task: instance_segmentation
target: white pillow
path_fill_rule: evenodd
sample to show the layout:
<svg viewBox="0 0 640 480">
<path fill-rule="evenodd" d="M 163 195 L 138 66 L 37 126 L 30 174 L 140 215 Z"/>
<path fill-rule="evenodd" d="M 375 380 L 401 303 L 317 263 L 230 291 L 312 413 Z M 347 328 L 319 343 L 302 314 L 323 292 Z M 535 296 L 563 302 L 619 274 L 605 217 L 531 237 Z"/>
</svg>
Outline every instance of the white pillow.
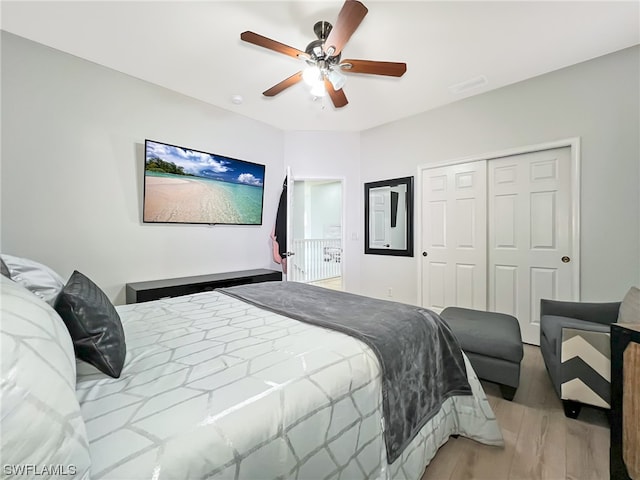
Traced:
<svg viewBox="0 0 640 480">
<path fill-rule="evenodd" d="M 625 296 L 620 306 L 618 320 L 619 323 L 640 323 L 640 289 L 632 286 Z"/>
<path fill-rule="evenodd" d="M 3 475 L 19 477 L 17 468 L 31 466 L 36 469 L 26 472 L 34 476 L 49 477 L 43 469 L 55 468 L 72 478 L 88 479 L 90 475 L 90 459 L 86 430 L 75 391 L 76 381 L 76 365 L 72 342 L 64 323 L 52 307 L 41 301 L 21 286 L 0 275 L 0 369 L 1 379 L 0 432 L 0 449 L 2 453 Z"/>
<path fill-rule="evenodd" d="M 2 254 L 1 258 L 8 268 L 12 280 L 22 285 L 27 289 L 48 303 L 53 306 L 57 296 L 65 285 L 65 282 L 60 275 L 47 266 L 32 260 L 11 255 L 6 254 Z"/>
</svg>

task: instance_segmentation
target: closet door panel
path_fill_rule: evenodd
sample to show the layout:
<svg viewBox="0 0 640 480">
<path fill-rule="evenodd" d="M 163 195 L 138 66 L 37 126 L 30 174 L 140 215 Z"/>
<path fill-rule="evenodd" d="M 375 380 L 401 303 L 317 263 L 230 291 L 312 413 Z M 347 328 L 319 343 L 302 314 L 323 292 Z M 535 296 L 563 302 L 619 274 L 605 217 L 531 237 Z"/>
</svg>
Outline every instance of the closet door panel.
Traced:
<svg viewBox="0 0 640 480">
<path fill-rule="evenodd" d="M 456 306 L 501 312 L 517 317 L 520 323 L 523 342 L 539 345 L 539 299 L 575 300 L 577 269 L 574 265 L 573 212 L 571 147 L 563 147 L 422 170 L 422 214 L 421 301 L 424 306 L 438 310 L 448 306 Z"/>
<path fill-rule="evenodd" d="M 573 276 L 570 262 L 572 257 L 571 216 L 571 159 L 569 147 L 559 148 L 493 159 L 488 162 L 488 231 L 489 293 L 489 309 L 516 316 L 520 323 L 523 342 L 539 345 L 539 305 L 542 298 L 568 300 L 572 298 Z M 506 273 L 509 269 L 515 272 L 510 280 Z"/>
<path fill-rule="evenodd" d="M 425 170 L 422 177 L 422 254 L 421 258 L 422 304 L 437 311 L 447 306 L 461 306 L 469 308 L 486 309 L 486 162 L 480 161 Z"/>
<path fill-rule="evenodd" d="M 494 287 L 491 292 L 492 300 L 490 303 L 494 305 L 494 310 L 511 315 L 515 315 L 518 302 L 518 293 L 516 287 L 518 280 L 519 269 L 517 265 L 494 265 Z"/>
</svg>

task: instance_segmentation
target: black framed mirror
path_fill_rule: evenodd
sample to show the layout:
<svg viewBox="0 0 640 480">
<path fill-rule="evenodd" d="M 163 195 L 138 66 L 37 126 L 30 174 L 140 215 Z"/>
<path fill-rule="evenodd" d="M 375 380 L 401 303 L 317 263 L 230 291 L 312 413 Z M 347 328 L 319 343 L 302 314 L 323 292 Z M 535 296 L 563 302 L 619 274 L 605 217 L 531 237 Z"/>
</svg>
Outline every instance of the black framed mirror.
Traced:
<svg viewBox="0 0 640 480">
<path fill-rule="evenodd" d="M 413 256 L 413 177 L 401 177 L 401 178 L 365 183 L 365 254 L 391 255 L 398 256 Z"/>
</svg>

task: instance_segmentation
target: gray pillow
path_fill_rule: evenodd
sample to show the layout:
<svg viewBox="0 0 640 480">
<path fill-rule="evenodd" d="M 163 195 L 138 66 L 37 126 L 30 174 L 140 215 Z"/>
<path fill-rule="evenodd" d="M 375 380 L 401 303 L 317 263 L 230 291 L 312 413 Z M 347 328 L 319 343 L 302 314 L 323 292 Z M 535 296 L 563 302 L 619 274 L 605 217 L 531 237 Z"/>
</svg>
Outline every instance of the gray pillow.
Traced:
<svg viewBox="0 0 640 480">
<path fill-rule="evenodd" d="M 9 270 L 7 266 L 0 256 L 0 274 L 5 277 L 11 279 L 11 278 Z"/>
<path fill-rule="evenodd" d="M 8 277 L 21 285 L 52 306 L 55 304 L 56 297 L 65 285 L 63 278 L 49 267 L 33 260 L 6 254 L 2 254 L 0 258 L 9 271 Z"/>
<path fill-rule="evenodd" d="M 640 323 L 640 289 L 632 286 L 625 296 L 621 304 L 617 321 L 620 323 Z"/>
<path fill-rule="evenodd" d="M 124 364 L 126 353 L 125 337 L 120 318 L 115 308 L 103 291 L 93 282 L 79 271 L 74 272 L 58 296 L 56 301 L 55 308 L 67 326 L 73 342 L 76 357 L 93 365 L 105 374 L 116 378 L 120 376 Z"/>
</svg>

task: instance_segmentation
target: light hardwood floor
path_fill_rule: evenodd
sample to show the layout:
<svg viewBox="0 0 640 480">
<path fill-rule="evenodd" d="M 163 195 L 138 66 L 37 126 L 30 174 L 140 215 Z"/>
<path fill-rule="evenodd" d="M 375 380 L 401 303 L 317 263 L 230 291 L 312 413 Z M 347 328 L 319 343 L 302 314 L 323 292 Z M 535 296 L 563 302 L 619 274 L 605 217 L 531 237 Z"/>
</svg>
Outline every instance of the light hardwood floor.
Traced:
<svg viewBox="0 0 640 480">
<path fill-rule="evenodd" d="M 332 277 L 332 278 L 310 282 L 310 284 L 330 289 L 337 290 L 343 290 L 342 283 L 342 277 Z"/>
<path fill-rule="evenodd" d="M 440 449 L 425 471 L 422 480 L 467 480 L 471 479 L 506 480 L 536 479 L 553 480 L 567 479 L 576 480 L 609 480 L 609 425 L 604 410 L 584 406 L 577 420 L 566 418 L 560 401 L 554 391 L 538 347 L 525 345 L 520 384 L 513 402 L 502 399 L 498 386 L 487 382 L 482 382 L 502 430 L 505 441 L 505 448 L 486 446 L 463 437 L 451 438 Z"/>
</svg>

